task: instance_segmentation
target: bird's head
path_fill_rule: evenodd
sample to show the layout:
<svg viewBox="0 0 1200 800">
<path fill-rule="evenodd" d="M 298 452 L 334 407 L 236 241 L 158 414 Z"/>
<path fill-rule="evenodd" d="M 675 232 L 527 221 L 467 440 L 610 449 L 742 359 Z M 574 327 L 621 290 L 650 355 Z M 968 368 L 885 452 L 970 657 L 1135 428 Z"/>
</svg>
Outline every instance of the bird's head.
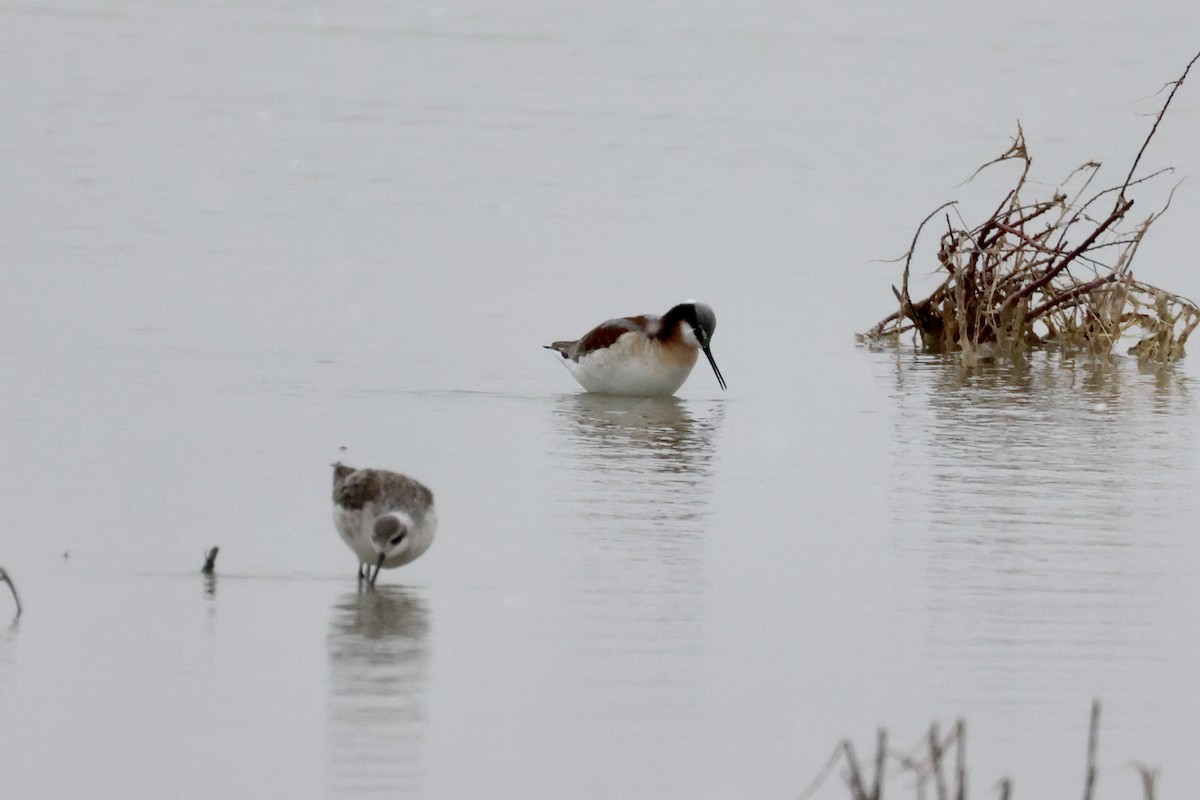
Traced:
<svg viewBox="0 0 1200 800">
<path fill-rule="evenodd" d="M 374 523 L 372 535 L 372 541 L 378 556 L 377 570 L 381 567 L 385 560 L 391 560 L 400 555 L 408 548 L 410 524 L 397 513 L 391 513 L 379 517 Z"/>
<path fill-rule="evenodd" d="M 683 341 L 690 346 L 701 349 L 709 362 L 722 389 L 726 389 L 726 384 L 713 356 L 710 348 L 711 338 L 715 332 L 716 320 L 715 313 L 711 307 L 704 303 L 696 301 L 689 301 L 673 307 L 663 319 L 679 325 Z"/>
</svg>

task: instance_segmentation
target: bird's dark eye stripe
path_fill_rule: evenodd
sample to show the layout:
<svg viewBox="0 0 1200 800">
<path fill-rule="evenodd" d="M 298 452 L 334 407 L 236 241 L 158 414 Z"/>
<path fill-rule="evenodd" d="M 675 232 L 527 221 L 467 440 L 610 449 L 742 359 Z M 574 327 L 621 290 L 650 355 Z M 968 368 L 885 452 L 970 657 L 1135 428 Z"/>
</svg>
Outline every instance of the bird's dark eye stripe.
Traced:
<svg viewBox="0 0 1200 800">
<path fill-rule="evenodd" d="M 399 544 L 402 540 L 405 534 L 399 534 L 391 539 L 390 542 L 393 545 Z"/>
</svg>

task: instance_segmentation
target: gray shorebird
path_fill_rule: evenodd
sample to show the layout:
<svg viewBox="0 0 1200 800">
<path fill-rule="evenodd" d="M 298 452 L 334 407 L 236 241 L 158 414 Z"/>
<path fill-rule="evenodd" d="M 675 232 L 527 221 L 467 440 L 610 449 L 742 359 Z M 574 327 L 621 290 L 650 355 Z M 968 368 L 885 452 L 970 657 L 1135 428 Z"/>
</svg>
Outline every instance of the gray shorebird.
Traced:
<svg viewBox="0 0 1200 800">
<path fill-rule="evenodd" d="M 381 569 L 399 567 L 416 559 L 428 549 L 434 539 L 436 524 L 433 494 L 424 485 L 404 475 L 384 470 L 354 468 L 337 463 L 333 465 L 333 518 L 338 534 L 359 559 L 358 577 L 373 587 Z"/>
<path fill-rule="evenodd" d="M 710 343 L 716 326 L 715 312 L 705 303 L 690 301 L 673 307 L 663 315 L 643 315 L 609 320 L 594 328 L 578 340 L 555 342 L 545 348 L 559 352 L 565 366 L 586 391 L 600 393 L 635 396 L 668 396 L 674 394 L 688 378 L 701 352 L 706 356 L 722 389 L 727 387 L 711 352 Z"/>
</svg>

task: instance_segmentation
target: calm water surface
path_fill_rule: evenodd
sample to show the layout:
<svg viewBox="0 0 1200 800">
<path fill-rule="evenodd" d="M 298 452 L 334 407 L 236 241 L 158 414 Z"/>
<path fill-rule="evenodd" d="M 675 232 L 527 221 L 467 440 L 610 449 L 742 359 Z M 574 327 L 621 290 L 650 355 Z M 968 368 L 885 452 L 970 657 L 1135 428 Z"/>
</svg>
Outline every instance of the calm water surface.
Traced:
<svg viewBox="0 0 1200 800">
<path fill-rule="evenodd" d="M 1003 148 L 1019 117 L 1048 185 L 1090 157 L 1111 163 L 1118 183 L 1160 100 L 1149 97 L 1194 55 L 1200 9 L 1192 3 L 937 5 L 912 10 L 864 1 L 820 12 L 782 3 L 714 5 L 408 4 L 0 2 L 0 245 L 5 271 L 0 322 L 0 561 L 16 578 L 27 613 L 0 631 L 0 795 L 15 797 L 795 797 L 843 735 L 866 743 L 885 724 L 900 747 L 917 742 L 932 719 L 968 718 L 974 794 L 1012 774 L 1021 799 L 1079 793 L 1089 702 L 1104 700 L 1100 798 L 1140 797 L 1131 758 L 1162 766 L 1161 796 L 1183 797 L 1200 782 L 1200 734 L 1197 366 L 1146 372 L 1122 357 L 1101 365 L 1047 354 L 1022 365 L 965 369 L 952 360 L 855 349 L 851 336 L 891 310 L 895 265 L 920 218 L 947 198 L 990 211 L 1009 176 L 960 181 Z M 677 400 L 625 400 L 583 395 L 542 345 L 617 314 L 660 312 L 687 296 L 709 299 L 721 318 L 714 346 L 729 392 L 701 364 Z M 441 528 L 431 553 L 361 595 L 328 511 L 330 461 L 405 469 L 436 489 Z M 1200 297 L 1189 225 L 1200 213 L 1200 193 L 1185 182 L 1139 253 L 1139 278 Z M 1199 176 L 1200 89 L 1184 85 L 1146 163 Z M 204 548 L 222 546 L 215 579 L 198 575 Z M 1163 202 L 1169 183 L 1138 201 L 1147 214 Z"/>
</svg>

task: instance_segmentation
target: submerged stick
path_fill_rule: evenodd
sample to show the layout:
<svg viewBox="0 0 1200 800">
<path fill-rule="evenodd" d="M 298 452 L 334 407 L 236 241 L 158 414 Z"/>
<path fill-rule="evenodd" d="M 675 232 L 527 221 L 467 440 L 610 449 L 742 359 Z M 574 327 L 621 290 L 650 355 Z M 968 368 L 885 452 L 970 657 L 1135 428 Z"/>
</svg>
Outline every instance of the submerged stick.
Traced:
<svg viewBox="0 0 1200 800">
<path fill-rule="evenodd" d="M 8 584 L 16 605 L 16 613 L 15 618 L 19 618 L 22 613 L 22 608 L 15 585 L 4 568 L 0 567 L 0 580 L 1 580 Z"/>
<path fill-rule="evenodd" d="M 215 573 L 215 561 L 219 550 L 219 546 L 213 546 L 210 550 L 205 553 L 205 562 L 202 568 L 202 574 L 211 575 Z"/>
</svg>

